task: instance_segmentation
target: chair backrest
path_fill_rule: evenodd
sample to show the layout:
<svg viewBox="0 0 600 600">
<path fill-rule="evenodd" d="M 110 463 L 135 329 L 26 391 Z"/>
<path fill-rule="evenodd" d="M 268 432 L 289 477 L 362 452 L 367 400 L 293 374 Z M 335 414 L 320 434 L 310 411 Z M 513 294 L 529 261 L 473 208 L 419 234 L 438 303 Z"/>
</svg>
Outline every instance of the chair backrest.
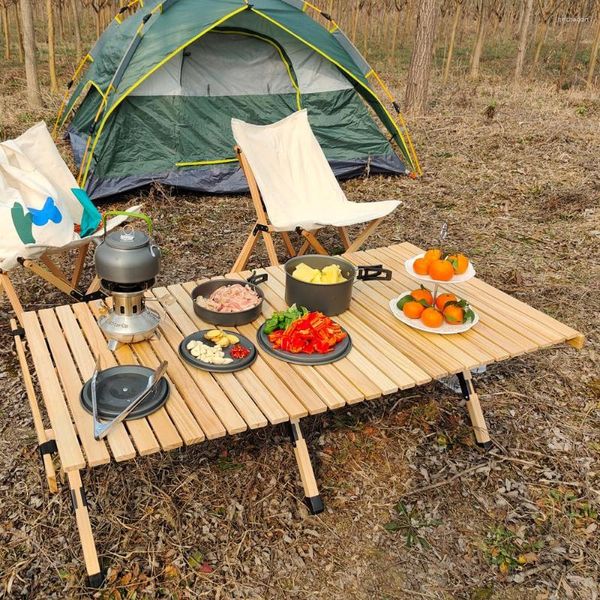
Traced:
<svg viewBox="0 0 600 600">
<path fill-rule="evenodd" d="M 299 225 L 306 222 L 317 222 L 320 214 L 324 211 L 330 212 L 348 202 L 310 126 L 306 108 L 272 124 L 266 125 L 256 125 L 232 118 L 232 129 L 235 140 L 242 150 L 252 170 L 272 224 L 276 227 L 286 227 L 293 223 Z"/>
</svg>

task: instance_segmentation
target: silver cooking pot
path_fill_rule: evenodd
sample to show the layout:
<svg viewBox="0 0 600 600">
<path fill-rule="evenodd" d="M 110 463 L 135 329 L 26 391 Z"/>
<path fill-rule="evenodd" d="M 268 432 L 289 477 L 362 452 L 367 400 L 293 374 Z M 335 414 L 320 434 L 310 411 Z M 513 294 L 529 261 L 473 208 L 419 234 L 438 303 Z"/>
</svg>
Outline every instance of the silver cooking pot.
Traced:
<svg viewBox="0 0 600 600">
<path fill-rule="evenodd" d="M 95 251 L 94 259 L 97 275 L 103 280 L 124 285 L 134 284 L 149 281 L 155 278 L 160 271 L 161 255 L 160 248 L 151 240 L 152 226 L 150 218 L 142 213 L 130 213 L 123 211 L 109 211 L 103 215 L 103 222 L 105 233 L 104 238 Z M 148 229 L 148 234 L 138 230 L 134 230 L 131 226 L 126 226 L 121 230 L 106 234 L 106 217 L 115 215 L 127 215 L 131 218 L 140 218 L 146 222 Z"/>
</svg>

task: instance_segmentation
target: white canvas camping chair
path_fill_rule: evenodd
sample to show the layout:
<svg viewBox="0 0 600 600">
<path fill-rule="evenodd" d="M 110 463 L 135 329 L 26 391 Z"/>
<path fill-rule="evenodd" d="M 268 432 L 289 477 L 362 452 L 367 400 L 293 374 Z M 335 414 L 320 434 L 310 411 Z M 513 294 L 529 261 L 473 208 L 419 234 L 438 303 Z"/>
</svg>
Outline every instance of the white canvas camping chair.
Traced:
<svg viewBox="0 0 600 600">
<path fill-rule="evenodd" d="M 85 193 L 78 185 L 59 153 L 44 123 L 40 122 L 15 139 L 0 142 L 0 296 L 6 295 L 20 321 L 24 309 L 9 274 L 20 265 L 49 282 L 65 293 L 80 301 L 89 299 L 95 295 L 99 286 L 96 279 L 85 293 L 78 288 L 90 244 L 99 242 L 105 228 L 98 230 L 100 215 Z M 71 251 L 77 252 L 72 271 L 68 274 L 57 264 L 56 258 Z M 136 206 L 106 222 L 106 231 L 113 229 L 128 219 L 128 215 L 136 212 L 140 207 Z M 83 233 L 76 233 L 75 227 Z"/>
<path fill-rule="evenodd" d="M 393 200 L 358 203 L 349 201 L 342 190 L 310 126 L 306 110 L 301 110 L 276 123 L 262 126 L 251 124 L 232 118 L 232 132 L 237 143 L 236 152 L 248 183 L 257 217 L 256 221 L 231 271 L 243 271 L 259 237 L 263 237 L 271 264 L 278 264 L 272 233 L 280 233 L 289 256 L 306 253 L 311 247 L 319 254 L 328 254 L 314 234 L 326 225 L 336 227 L 346 251 L 356 251 L 387 215 L 400 204 Z M 289 236 L 290 231 L 295 231 L 306 239 L 296 253 Z M 347 226 L 368 223 L 353 241 L 349 237 Z"/>
</svg>

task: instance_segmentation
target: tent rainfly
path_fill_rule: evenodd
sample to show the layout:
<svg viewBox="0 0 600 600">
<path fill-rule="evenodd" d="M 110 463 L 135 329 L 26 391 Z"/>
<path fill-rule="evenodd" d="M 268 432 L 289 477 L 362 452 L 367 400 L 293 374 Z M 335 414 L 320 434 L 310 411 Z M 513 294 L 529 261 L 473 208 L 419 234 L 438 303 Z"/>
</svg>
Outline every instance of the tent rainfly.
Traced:
<svg viewBox="0 0 600 600">
<path fill-rule="evenodd" d="M 312 127 L 337 177 L 346 178 L 366 173 L 420 174 L 419 164 L 397 105 L 382 82 L 330 16 L 301 0 L 135 0 L 120 12 L 80 64 L 69 88 L 78 83 L 58 114 L 57 129 L 71 117 L 68 134 L 80 172 L 79 182 L 94 200 L 156 182 L 209 193 L 243 192 L 248 187 L 235 158 L 231 117 L 258 124 L 269 124 L 306 107 Z M 388 109 L 374 90 L 377 84 L 388 97 Z M 324 24 L 309 16 L 312 11 Z"/>
</svg>

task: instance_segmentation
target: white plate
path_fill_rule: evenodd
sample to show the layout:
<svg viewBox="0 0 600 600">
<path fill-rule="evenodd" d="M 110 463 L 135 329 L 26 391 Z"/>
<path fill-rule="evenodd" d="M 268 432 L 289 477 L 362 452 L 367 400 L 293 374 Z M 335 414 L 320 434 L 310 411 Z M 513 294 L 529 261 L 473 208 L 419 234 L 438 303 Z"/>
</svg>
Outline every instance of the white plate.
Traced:
<svg viewBox="0 0 600 600">
<path fill-rule="evenodd" d="M 410 295 L 411 291 L 405 291 L 398 296 L 390 300 L 389 305 L 391 311 L 396 318 L 413 328 L 427 332 L 448 335 L 466 332 L 479 322 L 479 315 L 472 309 L 474 313 L 474 320 L 458 325 L 453 325 L 445 322 L 438 328 L 432 328 L 427 326 L 419 319 L 412 319 L 407 317 L 402 310 L 397 307 L 397 302 L 406 295 Z"/>
<path fill-rule="evenodd" d="M 407 272 L 410 276 L 417 280 L 434 284 L 457 283 L 468 281 L 476 275 L 476 272 L 471 262 L 469 260 L 469 265 L 467 271 L 460 275 L 454 275 L 450 281 L 433 280 L 429 275 L 420 275 L 416 273 L 413 268 L 413 264 L 417 258 L 421 258 L 425 255 L 423 252 L 422 254 L 416 255 L 405 261 L 404 265 Z"/>
</svg>

